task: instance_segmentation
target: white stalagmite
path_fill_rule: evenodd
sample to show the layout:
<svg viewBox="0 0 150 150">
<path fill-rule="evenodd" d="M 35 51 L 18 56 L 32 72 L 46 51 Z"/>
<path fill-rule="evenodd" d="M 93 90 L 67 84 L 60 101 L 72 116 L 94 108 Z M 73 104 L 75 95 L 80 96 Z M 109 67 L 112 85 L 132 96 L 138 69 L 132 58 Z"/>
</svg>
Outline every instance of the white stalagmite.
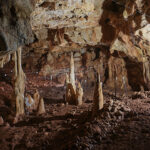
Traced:
<svg viewBox="0 0 150 150">
<path fill-rule="evenodd" d="M 45 110 L 44 101 L 42 97 L 39 102 L 38 111 L 38 113 L 39 115 L 45 113 Z"/>
<path fill-rule="evenodd" d="M 74 89 L 74 91 L 76 91 L 75 78 L 75 73 L 74 62 L 73 53 L 71 51 L 71 55 L 70 66 L 70 82 L 72 85 Z"/>
<path fill-rule="evenodd" d="M 21 55 L 22 49 L 20 46 L 17 51 L 15 53 L 15 89 L 16 105 L 16 116 L 23 115 L 24 113 L 24 100 L 25 84 L 25 75 L 22 68 L 21 61 Z"/>
<path fill-rule="evenodd" d="M 66 84 L 67 82 L 66 89 L 66 101 L 68 104 L 72 104 L 76 105 L 76 89 L 75 80 L 74 65 L 73 53 L 71 53 L 70 68 L 70 75 L 69 77 L 67 73 L 66 76 Z"/>
<path fill-rule="evenodd" d="M 71 53 L 70 68 L 70 75 L 69 77 L 67 73 L 66 76 L 66 92 L 65 99 L 68 104 L 78 105 L 82 105 L 83 91 L 83 90 L 80 83 L 78 81 L 78 89 L 76 89 L 75 80 L 74 61 L 73 57 L 73 53 Z"/>
<path fill-rule="evenodd" d="M 82 105 L 83 101 L 83 90 L 81 86 L 80 82 L 78 82 L 78 87 L 77 88 L 76 95 L 77 105 Z"/>
<path fill-rule="evenodd" d="M 73 53 L 71 53 L 70 68 L 70 75 L 69 77 L 67 73 L 66 76 L 66 92 L 65 99 L 68 104 L 78 105 L 82 105 L 83 91 L 82 87 L 81 86 L 80 82 L 78 82 L 78 87 L 77 89 L 75 83 L 75 79 L 74 64 Z"/>
<path fill-rule="evenodd" d="M 99 110 L 103 109 L 104 101 L 103 97 L 102 82 L 100 82 L 100 75 L 98 75 L 98 77 L 95 88 L 93 102 L 93 116 L 97 115 L 99 111 Z"/>
<path fill-rule="evenodd" d="M 36 88 L 36 91 L 33 96 L 34 102 L 34 110 L 37 110 L 38 108 L 39 103 L 40 99 L 40 96 L 38 90 Z"/>
</svg>

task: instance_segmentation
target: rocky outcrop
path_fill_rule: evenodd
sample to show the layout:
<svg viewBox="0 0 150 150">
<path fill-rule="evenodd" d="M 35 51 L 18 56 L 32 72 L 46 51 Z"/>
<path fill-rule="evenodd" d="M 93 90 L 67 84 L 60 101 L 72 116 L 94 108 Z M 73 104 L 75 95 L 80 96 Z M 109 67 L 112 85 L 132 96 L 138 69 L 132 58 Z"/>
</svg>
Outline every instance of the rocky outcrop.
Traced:
<svg viewBox="0 0 150 150">
<path fill-rule="evenodd" d="M 0 1 L 0 51 L 12 50 L 16 50 L 18 46 L 28 44 L 34 41 L 34 35 L 32 32 L 30 22 L 30 15 L 33 10 L 33 1 L 31 4 L 31 1 L 27 0 L 21 1 L 23 0 L 8 0 L 4 1 Z"/>
</svg>

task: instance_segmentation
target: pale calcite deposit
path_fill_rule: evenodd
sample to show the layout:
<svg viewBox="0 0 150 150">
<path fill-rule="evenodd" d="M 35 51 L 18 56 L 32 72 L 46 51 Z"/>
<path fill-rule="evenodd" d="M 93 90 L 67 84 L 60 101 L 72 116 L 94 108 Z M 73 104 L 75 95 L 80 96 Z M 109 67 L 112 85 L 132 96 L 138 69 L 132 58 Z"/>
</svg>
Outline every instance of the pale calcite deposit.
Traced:
<svg viewBox="0 0 150 150">
<path fill-rule="evenodd" d="M 43 1 L 37 4 L 35 10 L 32 12 L 31 17 L 31 24 L 32 28 L 39 39 L 43 38 L 43 34 L 41 33 L 44 33 L 45 40 L 47 38 L 46 35 L 48 36 L 47 31 L 48 33 L 48 29 L 64 29 L 63 33 L 59 33 L 63 35 L 59 35 L 57 33 L 57 37 L 64 38 L 63 36 L 65 34 L 72 42 L 77 43 L 81 45 L 87 45 L 87 44 L 91 45 L 95 45 L 99 43 L 101 39 L 102 35 L 101 28 L 99 25 L 99 21 L 100 17 L 99 13 L 96 11 L 95 6 L 94 0 L 76 1 L 70 0 L 62 1 L 58 0 L 60 1 L 46 0 L 48 1 Z M 60 44 L 65 41 L 62 39 Z M 42 35 L 42 37 L 40 36 L 38 35 Z"/>
</svg>

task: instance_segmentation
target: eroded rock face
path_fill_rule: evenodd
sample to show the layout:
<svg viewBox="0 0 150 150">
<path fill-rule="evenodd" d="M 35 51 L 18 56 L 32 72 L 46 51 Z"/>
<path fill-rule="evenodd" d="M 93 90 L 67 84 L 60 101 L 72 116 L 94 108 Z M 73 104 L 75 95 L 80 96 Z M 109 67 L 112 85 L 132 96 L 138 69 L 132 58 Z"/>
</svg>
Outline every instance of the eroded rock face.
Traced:
<svg viewBox="0 0 150 150">
<path fill-rule="evenodd" d="M 102 34 L 101 30 L 101 26 L 99 26 L 99 14 L 101 13 L 95 10 L 95 5 L 94 0 L 89 0 L 83 1 L 79 0 L 75 1 L 71 0 L 62 1 L 58 0 L 44 0 L 38 2 L 34 11 L 32 12 L 31 17 L 31 22 L 32 28 L 35 32 L 36 35 L 39 40 L 43 40 L 49 38 L 49 36 L 53 36 L 52 41 L 52 42 L 56 41 L 57 45 L 66 46 L 71 42 L 82 45 L 96 45 L 101 39 Z"/>
<path fill-rule="evenodd" d="M 117 80 L 117 86 L 122 88 L 135 89 L 133 90 L 147 89 L 149 80 L 149 48 L 150 50 L 149 41 L 149 16 L 148 18 L 149 8 L 148 1 L 142 1 L 138 0 L 132 1 L 128 0 L 128 1 L 95 0 L 75 1 L 71 0 L 63 1 L 43 0 L 37 2 L 35 9 L 31 15 L 31 25 L 39 41 L 36 45 L 44 51 L 44 49 L 48 51 L 45 57 L 47 60 L 40 58 L 41 66 L 43 66 L 40 73 L 46 75 L 57 69 L 65 68 L 69 65 L 69 60 L 67 56 L 69 51 L 74 51 L 77 71 L 83 66 L 87 68 L 94 65 L 94 70 L 97 70 L 97 66 L 100 66 L 101 73 L 103 78 L 103 82 L 106 83 L 113 88 L 115 84 L 115 80 Z M 94 71 L 92 71 L 93 80 L 94 78 Z M 31 46 L 35 49 L 35 44 Z"/>
<path fill-rule="evenodd" d="M 119 89 L 131 89 L 136 90 L 147 89 L 149 88 L 150 74 L 149 70 L 150 66 L 149 62 L 150 50 L 149 32 L 150 20 L 150 2 L 147 0 L 119 0 L 115 1 L 109 0 L 64 0 L 40 0 L 28 1 L 26 0 L 25 6 L 20 0 L 13 3 L 16 13 L 16 18 L 27 18 L 25 21 L 29 23 L 28 17 L 30 17 L 30 21 L 32 29 L 37 39 L 37 41 L 24 48 L 24 55 L 27 56 L 24 60 L 24 64 L 27 69 L 35 68 L 38 69 L 41 75 L 49 75 L 55 73 L 56 76 L 60 71 L 64 73 L 56 78 L 65 80 L 65 76 L 64 68 L 66 71 L 69 67 L 69 54 L 72 50 L 74 52 L 75 70 L 80 75 L 76 75 L 80 78 L 83 77 L 92 82 L 95 78 L 95 72 L 99 70 L 104 84 L 114 89 L 115 83 Z M 28 34 L 24 31 L 25 43 L 30 43 L 26 41 L 32 40 L 29 28 L 27 28 Z M 22 24 L 18 24 L 19 28 L 22 29 Z M 30 2 L 34 5 L 34 9 L 31 7 Z M 19 34 L 22 32 L 16 28 Z M 15 23 L 19 20 L 25 20 L 23 19 L 18 19 Z M 25 38 L 27 34 L 29 38 Z M 86 74 L 83 70 L 87 70 Z M 20 10 L 21 10 L 21 14 L 19 15 Z M 11 20 L 9 16 L 9 20 Z"/>
<path fill-rule="evenodd" d="M 25 1 L 19 0 L 6 0 L 4 1 L 0 1 L 0 51 L 12 50 L 16 50 L 18 46 L 28 44 L 32 42 L 33 42 L 34 36 L 32 33 L 31 26 L 29 21 L 30 19 L 30 15 L 33 9 L 32 4 L 30 0 L 23 0 Z"/>
</svg>

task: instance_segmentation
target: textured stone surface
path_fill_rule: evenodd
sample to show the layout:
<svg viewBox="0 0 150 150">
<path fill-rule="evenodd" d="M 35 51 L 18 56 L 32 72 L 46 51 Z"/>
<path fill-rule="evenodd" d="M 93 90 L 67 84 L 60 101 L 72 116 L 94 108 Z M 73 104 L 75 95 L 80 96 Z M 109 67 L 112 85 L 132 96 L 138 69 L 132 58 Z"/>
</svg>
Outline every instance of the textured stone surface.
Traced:
<svg viewBox="0 0 150 150">
<path fill-rule="evenodd" d="M 15 16 L 3 15 L 5 19 L 2 20 L 2 26 L 11 25 L 7 23 L 13 19 L 15 24 L 12 32 L 19 37 L 24 36 L 23 43 L 27 44 L 31 42 L 33 38 L 31 30 L 28 26 L 30 21 L 32 29 L 37 40 L 24 49 L 24 55 L 27 56 L 24 60 L 24 66 L 29 69 L 38 67 L 41 75 L 48 75 L 53 72 L 58 73 L 63 69 L 68 68 L 70 52 L 74 50 L 75 67 L 77 72 L 82 67 L 86 68 L 93 67 L 93 71 L 89 71 L 86 75 L 84 74 L 87 78 L 94 79 L 94 72 L 100 65 L 101 74 L 103 82 L 113 88 L 115 84 L 115 80 L 117 80 L 117 86 L 120 87 L 125 88 L 125 86 L 129 89 L 131 88 L 135 90 L 148 89 L 149 87 L 150 75 L 150 66 L 149 62 L 150 50 L 149 32 L 150 20 L 150 5 L 148 0 L 137 0 L 131 1 L 119 0 L 115 1 L 109 0 L 87 0 L 81 1 L 65 0 L 34 0 L 30 1 L 26 0 L 27 2 L 15 1 L 6 7 L 10 9 L 13 4 L 17 16 L 15 21 Z M 6 47 L 13 48 L 17 46 L 18 41 L 17 41 L 9 35 L 5 38 L 0 38 L 0 41 L 6 40 L 6 45 L 3 46 L 3 50 Z M 7 35 L 3 30 L 3 35 Z M 1 3 L 6 6 L 5 2 Z M 126 84 L 123 85 L 124 81 Z"/>
<path fill-rule="evenodd" d="M 19 45 L 24 45 L 33 42 L 34 36 L 32 33 L 32 32 L 29 20 L 30 20 L 30 15 L 33 9 L 32 10 L 32 5 L 30 0 L 24 0 L 26 1 L 18 0 L 7 0 L 5 1 L 0 1 L 0 51 L 11 50 L 16 50 Z M 6 46 L 3 46 L 4 45 Z"/>
</svg>

